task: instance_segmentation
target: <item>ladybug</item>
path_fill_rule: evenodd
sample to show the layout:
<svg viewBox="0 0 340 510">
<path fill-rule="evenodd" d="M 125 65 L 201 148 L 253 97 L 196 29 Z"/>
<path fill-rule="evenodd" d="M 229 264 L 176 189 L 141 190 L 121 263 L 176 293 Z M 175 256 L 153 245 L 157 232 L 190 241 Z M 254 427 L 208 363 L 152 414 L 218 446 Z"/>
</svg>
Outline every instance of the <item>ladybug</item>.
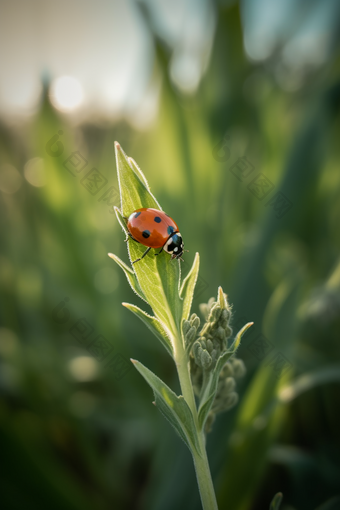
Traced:
<svg viewBox="0 0 340 510">
<path fill-rule="evenodd" d="M 171 259 L 181 259 L 184 244 L 177 225 L 172 218 L 162 211 L 152 208 L 140 208 L 130 214 L 127 220 L 128 236 L 137 242 L 148 247 L 140 258 L 132 262 L 134 264 L 143 258 L 153 248 L 162 248 L 154 255 L 159 255 L 163 250 L 172 255 Z"/>
</svg>

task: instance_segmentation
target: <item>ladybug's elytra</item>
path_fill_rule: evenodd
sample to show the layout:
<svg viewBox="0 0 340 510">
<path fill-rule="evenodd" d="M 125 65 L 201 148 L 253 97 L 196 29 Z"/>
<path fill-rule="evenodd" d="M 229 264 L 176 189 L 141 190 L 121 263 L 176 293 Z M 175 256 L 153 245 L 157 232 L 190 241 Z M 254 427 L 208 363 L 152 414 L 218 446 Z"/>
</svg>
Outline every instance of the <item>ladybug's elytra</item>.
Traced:
<svg viewBox="0 0 340 510">
<path fill-rule="evenodd" d="M 161 248 L 156 255 L 160 254 L 163 250 L 170 254 L 172 259 L 181 259 L 184 244 L 177 225 L 172 218 L 162 211 L 152 208 L 141 208 L 131 213 L 127 221 L 128 235 L 135 241 L 140 243 L 148 248 L 140 258 L 132 262 L 134 264 L 140 260 L 153 248 Z"/>
</svg>

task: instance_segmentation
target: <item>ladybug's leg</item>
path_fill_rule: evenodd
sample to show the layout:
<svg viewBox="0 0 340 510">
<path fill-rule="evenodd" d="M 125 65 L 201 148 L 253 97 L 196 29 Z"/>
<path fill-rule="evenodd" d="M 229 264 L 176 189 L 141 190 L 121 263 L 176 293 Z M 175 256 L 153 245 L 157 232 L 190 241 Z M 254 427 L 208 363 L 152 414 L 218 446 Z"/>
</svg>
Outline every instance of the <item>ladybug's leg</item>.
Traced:
<svg viewBox="0 0 340 510">
<path fill-rule="evenodd" d="M 132 264 L 133 264 L 139 261 L 146 256 L 146 255 L 151 249 L 151 247 L 148 247 L 146 251 L 145 251 L 141 257 L 132 262 Z"/>
<path fill-rule="evenodd" d="M 125 240 L 123 241 L 127 242 L 129 238 L 129 237 L 136 242 L 138 243 L 140 242 L 136 240 L 129 231 L 125 232 L 127 233 L 127 236 Z"/>
<path fill-rule="evenodd" d="M 163 250 L 164 248 L 164 244 L 158 253 L 155 253 L 155 256 L 160 254 Z"/>
</svg>

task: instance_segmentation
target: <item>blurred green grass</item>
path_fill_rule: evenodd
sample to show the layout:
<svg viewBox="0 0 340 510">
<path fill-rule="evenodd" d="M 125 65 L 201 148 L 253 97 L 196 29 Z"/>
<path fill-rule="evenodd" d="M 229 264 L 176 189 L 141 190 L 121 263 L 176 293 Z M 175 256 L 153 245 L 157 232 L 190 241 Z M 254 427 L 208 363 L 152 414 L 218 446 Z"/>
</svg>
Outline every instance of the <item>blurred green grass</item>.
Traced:
<svg viewBox="0 0 340 510">
<path fill-rule="evenodd" d="M 85 171 L 95 167 L 109 180 L 105 188 L 117 186 L 113 144 L 116 139 L 145 172 L 152 190 L 167 211 L 178 222 L 189 253 L 185 256 L 188 268 L 197 250 L 201 256 L 201 277 L 207 286 L 194 302 L 194 311 L 222 285 L 234 306 L 234 323 L 244 317 L 255 322 L 254 332 L 247 333 L 240 352 L 249 370 L 237 408 L 219 418 L 207 443 L 220 507 L 241 510 L 267 508 L 275 492 L 284 492 L 283 509 L 309 510 L 339 493 L 340 451 L 339 383 L 331 382 L 315 387 L 287 403 L 275 404 L 279 388 L 306 372 L 315 371 L 340 361 L 339 192 L 339 46 L 335 47 L 328 63 L 296 92 L 283 92 L 267 68 L 248 61 L 244 54 L 241 22 L 238 6 L 220 8 L 211 64 L 195 97 L 181 97 L 167 78 L 169 55 L 165 46 L 155 37 L 158 70 L 164 79 L 157 125 L 142 134 L 123 123 L 110 127 L 91 125 L 72 127 L 50 107 L 47 94 L 35 119 L 14 129 L 2 124 L 0 142 L 1 162 L 15 166 L 23 177 L 23 167 L 30 158 L 43 158 L 46 186 L 34 187 L 23 178 L 17 193 L 0 195 L 1 244 L 0 417 L 2 500 L 6 509 L 36 508 L 199 509 L 195 475 L 188 452 L 152 405 L 150 390 L 131 369 L 122 378 L 99 362 L 71 336 L 70 327 L 82 317 L 126 359 L 132 356 L 148 366 L 179 391 L 173 367 L 168 356 L 120 303 L 124 301 L 137 303 L 137 299 L 106 253 L 114 252 L 127 262 L 125 239 L 108 207 L 81 185 L 81 176 L 71 176 L 62 163 L 76 149 L 89 161 Z M 246 188 L 260 171 L 275 185 L 274 193 L 281 192 L 293 203 L 291 209 L 280 219 Z M 281 375 L 254 353 L 254 341 L 260 334 L 289 362 L 290 370 Z M 241 183 L 229 169 L 244 155 L 256 170 Z M 45 153 L 46 142 L 61 129 L 64 153 L 56 159 Z M 63 323 L 56 322 L 53 310 L 67 296 L 70 318 Z M 217 162 L 212 151 L 226 134 L 229 160 Z"/>
</svg>

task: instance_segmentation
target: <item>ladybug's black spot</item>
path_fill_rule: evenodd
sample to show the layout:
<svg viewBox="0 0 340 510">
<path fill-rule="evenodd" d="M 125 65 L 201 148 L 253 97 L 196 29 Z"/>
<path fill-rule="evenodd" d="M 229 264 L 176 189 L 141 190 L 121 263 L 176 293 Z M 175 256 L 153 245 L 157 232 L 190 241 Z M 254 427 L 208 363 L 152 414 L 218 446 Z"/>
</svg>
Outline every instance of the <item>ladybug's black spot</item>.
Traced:
<svg viewBox="0 0 340 510">
<path fill-rule="evenodd" d="M 160 223 L 161 222 L 161 218 L 158 216 L 157 215 L 154 219 L 154 220 L 156 223 Z"/>
<path fill-rule="evenodd" d="M 136 212 L 134 216 L 136 219 L 141 213 L 141 211 L 137 212 Z"/>
<path fill-rule="evenodd" d="M 150 235 L 150 231 L 148 230 L 144 230 L 142 234 L 142 235 L 144 238 L 148 238 Z"/>
<path fill-rule="evenodd" d="M 173 226 L 168 226 L 167 231 L 170 236 L 174 231 L 175 230 Z"/>
</svg>

